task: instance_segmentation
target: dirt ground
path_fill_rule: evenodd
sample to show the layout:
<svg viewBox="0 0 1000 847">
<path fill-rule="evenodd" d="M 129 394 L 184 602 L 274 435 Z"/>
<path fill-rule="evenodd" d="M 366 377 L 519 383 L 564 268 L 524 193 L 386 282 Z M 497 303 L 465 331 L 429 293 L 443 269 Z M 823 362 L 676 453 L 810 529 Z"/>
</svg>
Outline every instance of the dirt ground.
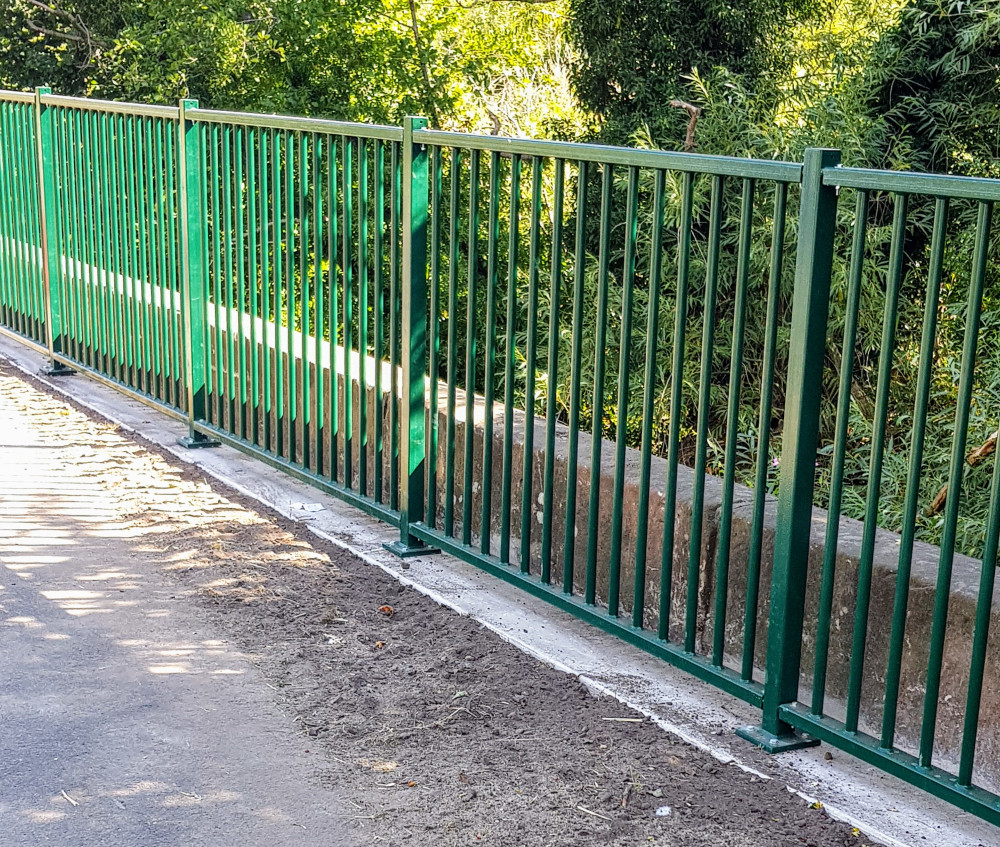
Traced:
<svg viewBox="0 0 1000 847">
<path fill-rule="evenodd" d="M 119 432 L 102 420 L 61 400 L 61 427 L 88 450 L 66 460 L 88 462 L 88 473 L 96 474 L 133 542 L 128 551 L 108 540 L 108 560 L 129 555 L 128 567 L 157 572 L 177 586 L 172 602 L 195 605 L 261 669 L 288 719 L 299 726 L 303 748 L 319 754 L 318 783 L 336 786 L 354 809 L 348 822 L 364 842 L 373 844 L 454 845 L 618 845 L 859 847 L 868 840 L 799 799 L 778 782 L 757 778 L 690 747 L 614 701 L 593 697 L 580 681 L 535 661 L 471 620 L 448 611 L 374 567 L 315 538 L 303 526 L 266 512 L 192 469 Z M 0 376 L 25 382 L 19 398 L 29 410 L 41 388 L 0 360 Z"/>
</svg>

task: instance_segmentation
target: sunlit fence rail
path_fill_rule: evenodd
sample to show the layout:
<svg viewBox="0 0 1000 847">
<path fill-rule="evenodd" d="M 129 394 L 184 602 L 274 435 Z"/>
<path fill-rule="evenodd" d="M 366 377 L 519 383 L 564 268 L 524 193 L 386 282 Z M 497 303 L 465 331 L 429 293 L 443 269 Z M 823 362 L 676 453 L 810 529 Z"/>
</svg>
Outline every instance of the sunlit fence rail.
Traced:
<svg viewBox="0 0 1000 847">
<path fill-rule="evenodd" d="M 399 528 L 401 556 L 445 549 L 761 708 L 763 721 L 744 735 L 774 751 L 821 738 L 998 823 L 997 771 L 974 767 L 995 760 L 998 657 L 990 637 L 1000 513 L 1000 485 L 969 476 L 966 450 L 998 427 L 993 383 L 976 366 L 997 355 L 978 342 L 994 321 L 988 264 L 996 182 L 842 169 L 836 150 L 809 150 L 802 165 L 431 131 L 420 118 L 395 128 L 205 110 L 188 100 L 173 108 L 58 97 L 41 88 L 36 94 L 0 93 L 0 324 L 46 350 L 56 370 L 79 369 L 187 421 L 189 447 L 223 441 L 310 482 Z M 899 491 L 883 484 L 892 462 L 904 469 Z M 969 603 L 954 599 L 955 572 Z"/>
</svg>

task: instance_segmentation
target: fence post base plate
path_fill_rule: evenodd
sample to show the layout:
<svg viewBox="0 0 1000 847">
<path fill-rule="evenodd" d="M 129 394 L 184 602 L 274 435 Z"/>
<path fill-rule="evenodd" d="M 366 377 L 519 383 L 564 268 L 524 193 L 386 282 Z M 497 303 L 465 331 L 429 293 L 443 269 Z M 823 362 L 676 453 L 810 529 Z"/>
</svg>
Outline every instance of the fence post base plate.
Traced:
<svg viewBox="0 0 1000 847">
<path fill-rule="evenodd" d="M 64 376 L 73 375 L 77 372 L 75 370 L 59 362 L 52 362 L 49 367 L 46 368 L 41 371 L 42 375 L 47 376 Z"/>
<path fill-rule="evenodd" d="M 221 446 L 221 441 L 211 439 L 199 434 L 194 434 L 196 435 L 183 437 L 177 440 L 178 444 L 188 449 L 211 448 Z"/>
<path fill-rule="evenodd" d="M 735 733 L 740 737 L 772 754 L 791 751 L 819 745 L 821 740 L 795 730 L 783 735 L 773 735 L 759 726 L 753 725 L 738 728 Z"/>
<path fill-rule="evenodd" d="M 382 544 L 384 548 L 398 557 L 404 559 L 419 556 L 431 555 L 441 553 L 440 549 L 416 542 L 415 543 L 407 544 L 402 541 Z"/>
</svg>

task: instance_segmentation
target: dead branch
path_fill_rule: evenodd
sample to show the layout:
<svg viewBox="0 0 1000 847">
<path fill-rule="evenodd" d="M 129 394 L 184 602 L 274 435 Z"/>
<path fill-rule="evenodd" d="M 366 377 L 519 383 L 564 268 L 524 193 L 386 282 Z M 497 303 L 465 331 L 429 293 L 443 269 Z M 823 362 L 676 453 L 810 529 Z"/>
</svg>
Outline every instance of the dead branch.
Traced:
<svg viewBox="0 0 1000 847">
<path fill-rule="evenodd" d="M 695 132 L 698 120 L 702 111 L 701 108 L 682 100 L 675 99 L 670 101 L 669 105 L 674 108 L 679 108 L 685 110 L 690 116 L 688 122 L 684 147 L 684 152 L 691 152 L 696 148 L 695 139 Z"/>
<path fill-rule="evenodd" d="M 1000 429 L 989 436 L 983 444 L 969 452 L 965 461 L 971 468 L 980 464 L 997 450 L 998 437 L 1000 437 Z M 930 517 L 941 512 L 947 501 L 948 483 L 945 483 L 934 498 L 926 512 L 926 516 Z"/>
</svg>

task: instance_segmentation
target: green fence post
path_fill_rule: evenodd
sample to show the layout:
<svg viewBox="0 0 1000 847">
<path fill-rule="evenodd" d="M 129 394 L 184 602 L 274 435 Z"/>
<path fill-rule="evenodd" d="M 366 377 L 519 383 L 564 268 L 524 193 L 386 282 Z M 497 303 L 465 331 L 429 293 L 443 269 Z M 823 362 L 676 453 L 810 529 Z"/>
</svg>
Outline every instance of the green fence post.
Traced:
<svg viewBox="0 0 1000 847">
<path fill-rule="evenodd" d="M 41 99 L 52 92 L 50 87 L 36 87 L 34 101 L 36 148 L 39 200 L 39 222 L 45 329 L 50 365 L 45 374 L 53 376 L 71 374 L 75 372 L 56 360 L 56 355 L 64 353 L 62 293 L 61 253 L 57 235 L 56 192 L 52 112 Z"/>
<path fill-rule="evenodd" d="M 789 354 L 789 369 L 780 468 L 780 478 L 771 593 L 762 724 L 737 730 L 739 735 L 773 753 L 818 744 L 818 740 L 799 734 L 780 718 L 780 706 L 798 699 L 805 591 L 811 528 L 822 375 L 824 361 L 837 201 L 837 188 L 822 185 L 823 170 L 840 164 L 840 150 L 811 148 L 805 151 Z"/>
<path fill-rule="evenodd" d="M 428 156 L 426 145 L 414 142 L 414 132 L 426 128 L 427 119 L 419 117 L 405 117 L 403 125 L 402 158 L 402 210 L 401 341 L 402 397 L 400 423 L 400 465 L 405 475 L 401 489 L 400 541 L 386 546 L 399 557 L 406 557 L 438 552 L 410 534 L 410 526 L 423 520 L 425 495 L 425 466 L 428 291 L 427 243 L 429 189 Z"/>
<path fill-rule="evenodd" d="M 180 103 L 178 149 L 182 262 L 182 331 L 185 356 L 185 377 L 189 426 L 189 435 L 178 440 L 181 445 L 190 448 L 218 446 L 219 442 L 196 430 L 196 424 L 207 419 L 207 367 L 206 340 L 208 336 L 206 295 L 207 269 L 203 235 L 207 222 L 204 200 L 205 168 L 203 164 L 202 135 L 197 123 L 187 118 L 187 111 L 198 108 L 198 100 L 182 99 Z"/>
</svg>

